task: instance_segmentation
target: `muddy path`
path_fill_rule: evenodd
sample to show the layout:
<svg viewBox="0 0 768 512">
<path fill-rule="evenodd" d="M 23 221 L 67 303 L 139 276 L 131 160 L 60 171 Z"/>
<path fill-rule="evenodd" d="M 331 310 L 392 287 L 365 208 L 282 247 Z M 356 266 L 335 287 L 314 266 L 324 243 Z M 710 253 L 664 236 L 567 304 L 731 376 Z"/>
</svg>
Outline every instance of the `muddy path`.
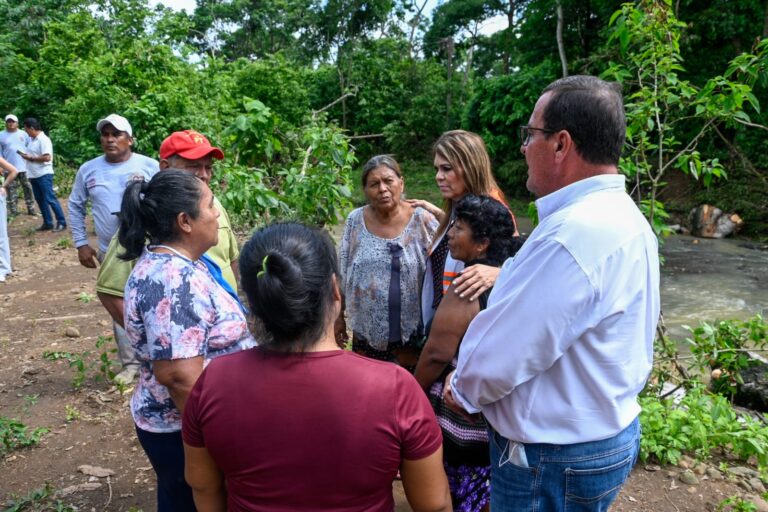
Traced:
<svg viewBox="0 0 768 512">
<path fill-rule="evenodd" d="M 26 502 L 29 507 L 22 510 L 56 510 L 56 504 L 86 511 L 154 511 L 154 474 L 136 438 L 128 407 L 131 390 L 119 390 L 103 377 L 110 359 L 114 360 L 113 342 L 98 346 L 100 338 L 112 335 L 109 317 L 95 296 L 95 271 L 80 266 L 66 236 L 61 233 L 35 233 L 40 218 L 22 216 L 12 221 L 9 227 L 15 272 L 0 287 L 0 418 L 17 420 L 28 428 L 27 433 L 39 428 L 46 428 L 37 445 L 6 452 L 0 443 L 0 510 L 9 510 L 13 500 Z M 745 493 L 734 481 L 702 479 L 699 485 L 686 485 L 677 478 L 680 468 L 664 468 L 650 472 L 642 462 L 636 468 L 612 510 L 617 511 L 696 511 L 715 510 L 717 504 L 727 497 Z M 409 511 L 399 481 L 393 485 L 398 511 Z M 0 422 L 0 440 L 10 427 Z"/>
</svg>

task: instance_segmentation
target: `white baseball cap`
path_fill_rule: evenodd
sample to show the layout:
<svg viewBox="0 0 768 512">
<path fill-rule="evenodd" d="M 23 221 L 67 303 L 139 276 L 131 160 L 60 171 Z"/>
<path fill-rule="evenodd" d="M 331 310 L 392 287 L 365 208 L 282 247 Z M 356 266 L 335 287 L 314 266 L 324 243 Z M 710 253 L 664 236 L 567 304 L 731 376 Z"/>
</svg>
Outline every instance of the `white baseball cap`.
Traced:
<svg viewBox="0 0 768 512">
<path fill-rule="evenodd" d="M 5 121 L 12 120 L 18 123 L 18 117 L 13 114 L 9 114 L 5 116 Z"/>
<path fill-rule="evenodd" d="M 130 124 L 127 119 L 119 115 L 115 114 L 109 114 L 106 118 L 99 120 L 96 126 L 97 131 L 101 132 L 102 129 L 105 125 L 110 124 L 114 126 L 117 130 L 125 132 L 132 137 L 132 128 Z"/>
</svg>

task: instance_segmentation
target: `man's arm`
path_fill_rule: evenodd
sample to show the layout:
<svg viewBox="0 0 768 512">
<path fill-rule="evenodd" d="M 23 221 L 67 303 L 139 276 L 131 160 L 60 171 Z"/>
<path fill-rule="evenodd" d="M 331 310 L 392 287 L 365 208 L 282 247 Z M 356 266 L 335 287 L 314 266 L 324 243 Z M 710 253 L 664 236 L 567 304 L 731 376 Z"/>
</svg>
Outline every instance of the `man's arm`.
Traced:
<svg viewBox="0 0 768 512">
<path fill-rule="evenodd" d="M 43 163 L 51 161 L 51 156 L 48 152 L 41 155 L 31 155 L 27 153 L 22 153 L 20 156 L 28 161 L 39 163 Z"/>
<path fill-rule="evenodd" d="M 115 322 L 124 328 L 124 302 L 123 298 L 125 286 L 136 260 L 124 261 L 117 256 L 125 251 L 120 245 L 116 235 L 110 243 L 97 276 L 96 289 L 98 297 Z"/>
<path fill-rule="evenodd" d="M 124 301 L 123 297 L 108 294 L 103 292 L 97 291 L 97 295 L 103 306 L 107 311 L 115 322 L 122 327 L 125 328 L 124 321 Z"/>
<path fill-rule="evenodd" d="M 594 305 L 594 291 L 588 279 L 569 252 L 556 241 L 539 243 L 523 259 L 507 260 L 491 296 L 489 307 L 476 316 L 464 337 L 460 350 L 457 369 L 453 378 L 452 392 L 457 401 L 467 410 L 473 411 L 504 398 L 518 386 L 550 368 L 583 332 L 588 315 L 580 314 Z"/>
<path fill-rule="evenodd" d="M 85 224 L 86 214 L 86 205 L 88 198 L 88 194 L 85 182 L 83 168 L 81 167 L 76 176 L 68 202 L 68 223 L 72 236 L 74 246 L 77 248 L 79 262 L 84 266 L 88 268 L 96 268 L 96 263 L 93 261 L 96 256 L 96 251 L 88 245 L 88 238 Z"/>
</svg>

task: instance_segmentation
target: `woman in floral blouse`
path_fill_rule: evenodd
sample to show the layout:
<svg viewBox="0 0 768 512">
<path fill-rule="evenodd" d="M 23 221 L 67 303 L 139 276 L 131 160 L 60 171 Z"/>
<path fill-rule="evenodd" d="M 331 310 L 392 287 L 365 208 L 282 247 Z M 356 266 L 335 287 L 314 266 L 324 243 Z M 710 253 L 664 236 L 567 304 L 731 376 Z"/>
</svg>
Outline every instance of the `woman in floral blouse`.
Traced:
<svg viewBox="0 0 768 512">
<path fill-rule="evenodd" d="M 395 362 L 412 370 L 419 355 L 409 342 L 422 334 L 418 291 L 424 274 L 427 249 L 438 224 L 435 216 L 422 208 L 414 208 L 403 200 L 404 181 L 398 163 L 389 155 L 380 155 L 369 160 L 363 168 L 362 185 L 368 204 L 351 212 L 347 219 L 340 249 L 340 269 L 346 311 L 353 335 L 353 351 L 375 359 Z M 341 340 L 346 333 L 343 312 L 337 324 L 337 341 Z"/>
<path fill-rule="evenodd" d="M 219 214 L 208 186 L 193 175 L 183 171 L 170 169 L 157 173 L 150 182 L 136 181 L 128 185 L 122 200 L 119 240 L 127 252 L 119 257 L 128 260 L 139 258 L 126 284 L 125 293 L 125 316 L 126 330 L 141 364 L 140 375 L 131 402 L 131 410 L 139 440 L 157 474 L 158 488 L 157 508 L 158 512 L 195 510 L 191 490 L 184 480 L 184 460 L 181 436 L 181 419 L 188 394 L 206 364 L 213 358 L 255 346 L 239 301 L 220 286 L 202 259 L 205 252 L 217 243 Z"/>
</svg>

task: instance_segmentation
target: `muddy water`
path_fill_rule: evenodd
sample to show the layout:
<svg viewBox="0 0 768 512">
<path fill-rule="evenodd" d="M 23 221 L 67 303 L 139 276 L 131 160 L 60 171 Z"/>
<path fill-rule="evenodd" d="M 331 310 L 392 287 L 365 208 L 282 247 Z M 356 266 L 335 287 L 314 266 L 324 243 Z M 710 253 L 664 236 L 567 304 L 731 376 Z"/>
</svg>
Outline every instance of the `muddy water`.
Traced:
<svg viewBox="0 0 768 512">
<path fill-rule="evenodd" d="M 668 237 L 661 251 L 665 259 L 662 269 L 661 296 L 664 319 L 672 337 L 683 340 L 689 335 L 682 325 L 696 326 L 700 321 L 720 319 L 745 319 L 759 313 L 764 315 L 768 314 L 768 245 L 741 240 L 724 240 L 702 239 L 681 235 Z"/>
</svg>

